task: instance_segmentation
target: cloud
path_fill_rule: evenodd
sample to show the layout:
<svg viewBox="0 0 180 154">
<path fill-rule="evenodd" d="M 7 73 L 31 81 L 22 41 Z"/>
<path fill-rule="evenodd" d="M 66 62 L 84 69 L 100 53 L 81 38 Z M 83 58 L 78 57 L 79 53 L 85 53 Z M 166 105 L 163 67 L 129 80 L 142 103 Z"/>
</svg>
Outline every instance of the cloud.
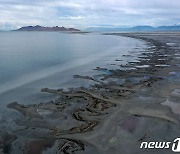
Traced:
<svg viewBox="0 0 180 154">
<path fill-rule="evenodd" d="M 79 16 L 69 16 L 59 17 L 60 20 L 81 20 L 86 19 L 86 17 L 84 16 L 77 15 Z"/>
<path fill-rule="evenodd" d="M 30 25 L 36 25 L 38 24 L 46 26 L 52 26 L 57 25 L 62 26 L 84 27 L 104 25 L 115 26 L 124 26 L 147 25 L 152 25 L 156 26 L 163 25 L 170 25 L 179 23 L 180 17 L 180 0 L 132 0 L 83 0 L 21 0 L 0 0 L 0 29 L 12 29 L 23 26 Z"/>
</svg>

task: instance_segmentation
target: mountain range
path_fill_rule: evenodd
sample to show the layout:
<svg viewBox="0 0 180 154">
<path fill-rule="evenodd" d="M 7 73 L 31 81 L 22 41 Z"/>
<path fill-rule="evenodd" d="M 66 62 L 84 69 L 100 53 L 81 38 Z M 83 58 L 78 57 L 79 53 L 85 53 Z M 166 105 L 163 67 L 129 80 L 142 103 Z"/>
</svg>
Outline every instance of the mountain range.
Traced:
<svg viewBox="0 0 180 154">
<path fill-rule="evenodd" d="M 157 27 L 147 26 L 138 26 L 125 28 L 121 27 L 90 27 L 85 30 L 90 31 L 120 31 L 135 32 L 140 32 L 138 31 L 142 32 L 140 31 L 144 32 L 142 31 L 146 32 L 146 31 L 150 32 L 153 31 L 151 32 L 155 31 L 159 32 L 160 31 L 180 31 L 180 25 L 176 25 L 172 26 L 161 26 Z"/>
<path fill-rule="evenodd" d="M 63 27 L 54 26 L 56 27 L 45 27 L 37 25 L 35 26 L 30 26 L 22 27 L 18 29 L 14 30 L 15 31 L 81 31 L 79 29 L 71 28 L 66 28 L 62 26 Z"/>
<path fill-rule="evenodd" d="M 116 32 L 120 31 L 129 32 L 168 32 L 166 31 L 173 32 L 180 32 L 180 25 L 166 26 L 162 26 L 156 27 L 148 26 L 144 25 L 146 26 L 142 26 L 126 27 L 89 27 L 84 30 L 88 32 L 94 32 L 92 31 L 99 32 Z M 81 30 L 73 28 L 68 28 L 61 26 L 63 27 L 56 26 L 50 27 L 46 27 L 38 25 L 34 26 L 28 26 L 22 27 L 18 29 L 12 31 L 54 31 L 71 32 L 82 32 Z"/>
</svg>

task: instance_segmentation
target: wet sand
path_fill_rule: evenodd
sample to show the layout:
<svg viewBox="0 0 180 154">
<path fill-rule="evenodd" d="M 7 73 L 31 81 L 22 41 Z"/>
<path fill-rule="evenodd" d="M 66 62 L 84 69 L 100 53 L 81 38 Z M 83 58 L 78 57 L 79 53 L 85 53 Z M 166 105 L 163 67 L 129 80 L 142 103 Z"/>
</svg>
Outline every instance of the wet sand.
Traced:
<svg viewBox="0 0 180 154">
<path fill-rule="evenodd" d="M 116 153 L 130 154 L 139 153 L 162 153 L 167 154 L 171 153 L 171 149 L 162 149 L 156 150 L 140 149 L 141 142 L 146 141 L 171 141 L 180 136 L 179 126 L 180 118 L 180 87 L 180 64 L 179 60 L 180 56 L 180 34 L 168 33 L 170 34 L 160 33 L 116 33 L 116 34 L 111 33 L 103 35 L 117 35 L 135 38 L 146 42 L 148 47 L 146 51 L 140 51 L 136 61 L 129 61 L 128 64 L 118 66 L 121 59 L 115 59 L 113 64 L 120 68 L 118 69 L 99 68 L 101 67 L 94 68 L 98 74 L 94 76 L 88 76 L 74 75 L 74 80 L 78 79 L 92 81 L 95 83 L 88 88 L 82 87 L 76 88 L 72 88 L 68 90 L 44 88 L 40 92 L 58 95 L 58 99 L 45 103 L 26 105 L 16 102 L 11 103 L 7 107 L 20 113 L 18 118 L 12 121 L 11 127 L 0 130 L 0 153 L 26 153 L 30 154 L 49 153 L 85 153 L 89 154 L 94 153 L 101 153 L 105 154 Z M 132 55 L 123 55 L 129 57 Z"/>
</svg>

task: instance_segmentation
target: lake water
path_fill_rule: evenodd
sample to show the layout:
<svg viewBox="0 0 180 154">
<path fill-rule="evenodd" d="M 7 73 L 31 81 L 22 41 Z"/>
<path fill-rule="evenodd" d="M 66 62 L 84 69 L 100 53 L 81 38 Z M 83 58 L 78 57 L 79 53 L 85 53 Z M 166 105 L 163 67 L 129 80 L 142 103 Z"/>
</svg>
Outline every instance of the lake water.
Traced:
<svg viewBox="0 0 180 154">
<path fill-rule="evenodd" d="M 132 60 L 132 57 L 123 57 L 122 55 L 135 51 L 139 48 L 144 48 L 144 42 L 135 39 L 118 36 L 103 35 L 97 34 L 76 34 L 53 32 L 1 32 L 0 35 L 0 100 L 1 106 L 5 106 L 13 101 L 20 101 L 24 103 L 37 103 L 37 102 L 50 99 L 49 95 L 41 94 L 39 89 L 46 87 L 57 88 L 61 87 L 82 86 L 85 82 L 77 80 L 73 80 L 73 75 L 75 74 L 86 75 L 92 73 L 92 69 L 97 66 L 106 67 L 112 67 L 112 63 L 117 59 L 124 60 L 120 63 L 127 62 L 127 60 Z"/>
</svg>

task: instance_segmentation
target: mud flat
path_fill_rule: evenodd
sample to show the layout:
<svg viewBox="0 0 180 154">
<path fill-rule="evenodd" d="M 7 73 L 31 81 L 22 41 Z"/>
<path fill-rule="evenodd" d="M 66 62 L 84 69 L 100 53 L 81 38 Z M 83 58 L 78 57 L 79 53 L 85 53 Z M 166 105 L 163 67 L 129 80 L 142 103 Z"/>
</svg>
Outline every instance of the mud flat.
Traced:
<svg viewBox="0 0 180 154">
<path fill-rule="evenodd" d="M 44 93 L 54 94 L 59 96 L 59 98 L 46 103 L 23 105 L 23 103 L 15 102 L 11 103 L 7 107 L 20 113 L 18 118 L 12 121 L 8 128 L 6 125 L 0 132 L 0 153 L 26 153 L 30 154 L 49 153 L 62 153 L 66 154 L 75 153 L 101 153 L 105 154 L 118 153 L 128 154 L 135 153 L 172 153 L 171 149 L 160 149 L 156 150 L 150 149 L 140 149 L 141 142 L 146 141 L 171 141 L 180 136 L 179 126 L 180 126 L 180 93 L 180 65 L 179 61 L 180 45 L 180 34 L 176 34 L 152 33 L 154 34 L 142 33 L 111 33 L 103 35 L 119 35 L 139 39 L 146 42 L 148 47 L 146 51 L 140 51 L 136 61 L 129 61 L 128 64 L 122 65 L 117 69 L 99 68 L 101 67 L 94 68 L 98 73 L 94 76 L 88 76 L 74 75 L 74 80 L 78 79 L 85 80 L 91 80 L 96 83 L 89 88 L 80 87 L 78 88 L 72 88 L 68 90 L 44 88 L 40 91 Z M 115 62 L 122 61 L 119 59 L 114 59 Z M 104 72 L 99 75 L 102 70 Z"/>
</svg>

